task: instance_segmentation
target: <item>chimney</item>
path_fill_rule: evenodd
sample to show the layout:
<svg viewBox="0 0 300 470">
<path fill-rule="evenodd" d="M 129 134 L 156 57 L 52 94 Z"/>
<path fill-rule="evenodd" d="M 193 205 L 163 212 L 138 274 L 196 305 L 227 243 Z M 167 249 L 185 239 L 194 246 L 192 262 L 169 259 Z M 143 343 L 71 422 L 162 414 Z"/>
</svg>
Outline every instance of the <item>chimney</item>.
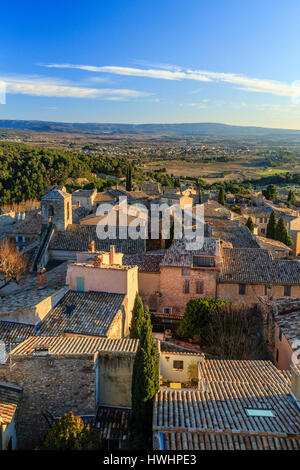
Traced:
<svg viewBox="0 0 300 470">
<path fill-rule="evenodd" d="M 77 207 L 80 207 L 81 205 L 80 201 L 77 202 Z"/>
<path fill-rule="evenodd" d="M 296 365 L 291 365 L 291 392 L 300 407 L 300 364 Z"/>
<path fill-rule="evenodd" d="M 115 246 L 113 245 L 111 245 L 110 248 L 109 260 L 109 264 L 112 265 L 114 264 L 115 254 Z"/>
<path fill-rule="evenodd" d="M 88 251 L 91 252 L 95 252 L 95 240 L 92 240 L 88 245 Z"/>
<path fill-rule="evenodd" d="M 102 266 L 103 262 L 103 257 L 102 255 L 100 256 L 96 256 L 93 260 L 92 264 L 94 265 L 92 266 Z"/>
<path fill-rule="evenodd" d="M 38 287 L 41 288 L 45 286 L 46 284 L 46 280 L 47 276 L 46 273 L 46 269 L 44 268 L 40 268 L 37 273 L 37 277 Z"/>
</svg>

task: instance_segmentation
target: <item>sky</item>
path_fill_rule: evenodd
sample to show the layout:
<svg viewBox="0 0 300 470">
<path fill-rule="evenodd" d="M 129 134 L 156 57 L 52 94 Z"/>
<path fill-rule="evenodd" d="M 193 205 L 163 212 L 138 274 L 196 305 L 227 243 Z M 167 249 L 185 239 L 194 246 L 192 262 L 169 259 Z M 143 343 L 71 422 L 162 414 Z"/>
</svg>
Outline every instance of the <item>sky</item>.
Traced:
<svg viewBox="0 0 300 470">
<path fill-rule="evenodd" d="M 230 124 L 300 129 L 300 35 L 299 30 L 300 4 L 299 0 L 179 0 L 43 0 L 16 0 L 1 3 L 0 31 L 0 119 L 19 119 L 73 122 L 164 123 L 197 122 L 218 122 Z"/>
</svg>

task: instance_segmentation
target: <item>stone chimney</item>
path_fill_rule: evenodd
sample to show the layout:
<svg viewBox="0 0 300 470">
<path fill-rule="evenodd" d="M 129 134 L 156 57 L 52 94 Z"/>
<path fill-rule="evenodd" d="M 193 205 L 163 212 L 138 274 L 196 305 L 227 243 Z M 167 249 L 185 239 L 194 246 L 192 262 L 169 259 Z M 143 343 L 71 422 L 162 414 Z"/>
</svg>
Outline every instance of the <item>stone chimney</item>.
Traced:
<svg viewBox="0 0 300 470">
<path fill-rule="evenodd" d="M 300 407 L 300 364 L 296 365 L 291 365 L 291 392 Z"/>
<path fill-rule="evenodd" d="M 115 256 L 115 246 L 113 245 L 111 245 L 110 248 L 109 260 L 109 264 L 112 265 L 114 264 Z"/>
<path fill-rule="evenodd" d="M 88 251 L 91 252 L 95 252 L 95 240 L 92 240 L 88 245 Z"/>
<path fill-rule="evenodd" d="M 46 273 L 46 269 L 44 268 L 40 268 L 37 273 L 37 277 L 38 287 L 41 288 L 45 286 L 46 284 L 47 277 Z"/>
</svg>

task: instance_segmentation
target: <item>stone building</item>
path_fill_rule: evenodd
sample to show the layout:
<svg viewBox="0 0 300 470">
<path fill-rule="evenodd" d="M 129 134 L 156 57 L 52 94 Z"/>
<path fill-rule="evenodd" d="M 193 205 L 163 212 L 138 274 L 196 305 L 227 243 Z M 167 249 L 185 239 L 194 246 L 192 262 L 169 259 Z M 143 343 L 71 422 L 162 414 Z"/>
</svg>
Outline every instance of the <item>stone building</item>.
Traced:
<svg viewBox="0 0 300 470">
<path fill-rule="evenodd" d="M 17 447 L 16 424 L 16 417 L 20 400 L 22 396 L 22 389 L 14 384 L 0 382 L 0 450 L 15 450 Z"/>
<path fill-rule="evenodd" d="M 134 357 L 138 346 L 138 341 L 128 339 L 118 340 L 85 336 L 62 336 L 60 337 L 37 337 L 29 338 L 12 351 L 6 363 L 0 366 L 0 381 L 9 382 L 22 388 L 23 394 L 19 406 L 16 422 L 16 436 L 19 449 L 34 449 L 41 444 L 49 428 L 55 419 L 72 410 L 78 416 L 95 418 L 99 406 L 123 409 L 131 408 L 131 380 Z"/>
<path fill-rule="evenodd" d="M 68 225 L 72 224 L 72 195 L 66 192 L 65 187 L 55 187 L 43 196 L 41 200 L 42 218 L 42 229 L 47 228 L 51 222 L 56 228 L 56 230 L 61 230 L 65 231 L 67 229 Z"/>
<path fill-rule="evenodd" d="M 83 207 L 90 211 L 92 210 L 95 204 L 95 200 L 97 193 L 97 189 L 93 189 L 89 190 L 85 189 L 79 189 L 73 192 L 72 195 L 72 204 L 79 207 Z"/>
</svg>

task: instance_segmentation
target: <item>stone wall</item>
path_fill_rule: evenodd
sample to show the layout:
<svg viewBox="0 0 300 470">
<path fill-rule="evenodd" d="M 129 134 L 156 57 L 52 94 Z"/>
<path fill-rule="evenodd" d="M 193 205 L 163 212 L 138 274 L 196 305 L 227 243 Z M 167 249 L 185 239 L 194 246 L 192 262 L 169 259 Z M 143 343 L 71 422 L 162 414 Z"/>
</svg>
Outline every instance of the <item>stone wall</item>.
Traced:
<svg viewBox="0 0 300 470">
<path fill-rule="evenodd" d="M 258 304 L 260 302 L 259 297 L 265 297 L 265 284 L 246 284 L 246 293 L 242 295 L 239 292 L 239 283 L 218 283 L 218 298 L 227 300 L 235 304 L 239 304 L 241 303 L 245 304 L 250 305 Z M 276 299 L 277 298 L 284 298 L 284 286 L 282 285 L 271 285 L 271 296 Z M 285 297 L 287 299 L 300 297 L 300 286 L 291 286 L 291 297 Z"/>
<path fill-rule="evenodd" d="M 75 355 L 73 356 L 47 356 L 43 357 L 33 356 L 11 357 L 5 365 L 0 365 L 0 381 L 10 382 L 23 388 L 23 393 L 18 412 L 16 423 L 16 429 L 19 449 L 33 449 L 42 443 L 48 429 L 48 423 L 43 414 L 49 414 L 56 418 L 64 413 L 72 410 L 77 415 L 95 415 L 95 382 L 94 355 Z"/>
<path fill-rule="evenodd" d="M 132 373 L 135 354 L 133 353 L 99 352 L 96 362 L 97 378 L 97 404 L 104 406 L 111 406 L 131 408 L 131 389 Z"/>
<path fill-rule="evenodd" d="M 187 303 L 191 299 L 202 297 L 216 298 L 216 282 L 217 270 L 213 269 L 209 270 L 201 269 L 190 269 L 188 275 L 182 275 L 182 269 L 175 267 L 170 268 L 161 266 L 160 281 L 159 311 L 161 312 L 164 307 L 172 307 L 172 314 L 183 314 Z M 199 295 L 196 291 L 196 280 L 203 280 L 203 293 Z M 183 287 L 186 279 L 190 279 L 190 293 L 184 293 Z"/>
</svg>

